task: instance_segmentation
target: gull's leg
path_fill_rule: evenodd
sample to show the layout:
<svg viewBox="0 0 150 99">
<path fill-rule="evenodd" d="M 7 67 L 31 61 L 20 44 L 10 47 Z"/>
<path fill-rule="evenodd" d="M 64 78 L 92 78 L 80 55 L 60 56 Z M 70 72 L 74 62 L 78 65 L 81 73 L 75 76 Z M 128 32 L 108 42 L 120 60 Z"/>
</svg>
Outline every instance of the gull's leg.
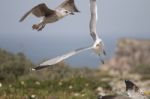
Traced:
<svg viewBox="0 0 150 99">
<path fill-rule="evenodd" d="M 105 63 L 104 60 L 101 59 L 101 63 L 104 64 Z"/>
<path fill-rule="evenodd" d="M 45 24 L 42 24 L 44 25 L 40 25 L 42 26 L 37 29 L 39 31 L 41 31 L 45 26 Z"/>
<path fill-rule="evenodd" d="M 35 24 L 31 27 L 34 29 L 38 30 L 38 32 L 40 28 L 44 26 L 42 25 L 45 23 L 41 22 L 39 24 Z"/>
<path fill-rule="evenodd" d="M 103 50 L 103 53 L 106 57 L 106 52 L 107 51 Z"/>
<path fill-rule="evenodd" d="M 103 65 L 105 63 L 103 59 L 102 60 L 99 53 L 98 55 L 100 60 Z"/>
</svg>

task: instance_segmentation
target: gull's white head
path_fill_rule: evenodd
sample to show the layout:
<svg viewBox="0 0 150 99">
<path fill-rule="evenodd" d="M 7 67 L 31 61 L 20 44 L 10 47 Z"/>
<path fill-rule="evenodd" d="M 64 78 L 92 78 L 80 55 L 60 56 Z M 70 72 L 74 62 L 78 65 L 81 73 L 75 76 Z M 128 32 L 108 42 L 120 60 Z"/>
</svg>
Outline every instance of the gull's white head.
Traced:
<svg viewBox="0 0 150 99">
<path fill-rule="evenodd" d="M 70 10 L 62 9 L 58 9 L 57 11 L 56 9 L 56 13 L 60 19 L 61 18 L 62 18 L 69 15 L 74 15 L 74 13 L 69 11 Z"/>
</svg>

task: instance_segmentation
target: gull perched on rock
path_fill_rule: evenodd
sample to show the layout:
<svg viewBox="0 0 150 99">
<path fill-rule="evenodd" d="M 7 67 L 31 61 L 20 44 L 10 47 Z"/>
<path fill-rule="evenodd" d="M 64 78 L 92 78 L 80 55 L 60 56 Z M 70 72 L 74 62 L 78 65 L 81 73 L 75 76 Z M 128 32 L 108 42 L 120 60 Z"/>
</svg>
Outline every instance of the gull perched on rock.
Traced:
<svg viewBox="0 0 150 99">
<path fill-rule="evenodd" d="M 97 14 L 96 3 L 94 0 L 90 2 L 91 6 L 91 18 L 90 25 L 90 29 L 92 33 L 91 32 L 92 37 L 94 40 L 95 41 L 93 45 L 92 46 L 80 48 L 67 53 L 63 55 L 59 56 L 56 57 L 46 61 L 42 63 L 38 66 L 32 69 L 33 70 L 37 70 L 48 67 L 52 65 L 56 64 L 72 56 L 82 52 L 85 51 L 92 49 L 93 49 L 95 53 L 99 55 L 103 53 L 105 54 L 105 53 L 102 40 L 100 39 L 96 33 L 96 16 Z M 105 63 L 103 62 L 105 61 L 101 60 L 102 63 Z"/>
<path fill-rule="evenodd" d="M 63 18 L 68 15 L 74 15 L 74 12 L 79 12 L 79 11 L 76 7 L 74 1 L 75 0 L 66 0 L 57 7 L 56 8 L 55 10 L 50 9 L 45 5 L 47 4 L 42 3 L 37 5 L 31 9 L 31 10 L 24 14 L 24 16 L 18 21 L 22 22 L 26 17 L 32 13 L 34 16 L 39 17 L 43 17 L 42 21 L 40 23 L 36 24 L 33 25 L 32 28 L 38 30 L 38 31 L 42 30 L 45 26 L 46 24 L 55 22 Z"/>
<path fill-rule="evenodd" d="M 125 80 L 126 88 L 126 89 L 128 96 L 132 99 L 148 99 L 145 95 L 143 91 L 135 84 L 132 82 L 128 80 Z"/>
<path fill-rule="evenodd" d="M 99 95 L 97 99 L 150 99 L 150 97 L 148 98 L 145 93 L 144 91 L 143 91 L 136 85 L 132 82 L 128 80 L 125 80 L 126 90 L 128 96 L 118 95 L 112 95 L 100 96 Z"/>
<path fill-rule="evenodd" d="M 102 96 L 98 96 L 98 99 L 147 99 L 144 95 L 142 91 L 141 89 L 140 91 L 140 88 L 132 82 L 128 80 L 125 80 L 126 90 L 128 96 L 122 95 L 110 95 Z"/>
</svg>

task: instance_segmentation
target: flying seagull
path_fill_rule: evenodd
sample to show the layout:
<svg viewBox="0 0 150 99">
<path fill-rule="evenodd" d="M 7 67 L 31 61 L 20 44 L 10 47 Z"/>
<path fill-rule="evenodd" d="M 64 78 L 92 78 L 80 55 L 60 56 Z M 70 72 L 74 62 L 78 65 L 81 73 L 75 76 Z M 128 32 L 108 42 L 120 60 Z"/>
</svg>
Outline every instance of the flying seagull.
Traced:
<svg viewBox="0 0 150 99">
<path fill-rule="evenodd" d="M 40 23 L 36 24 L 33 25 L 32 28 L 37 30 L 38 31 L 42 30 L 45 26 L 46 24 L 55 22 L 65 17 L 66 16 L 70 15 L 74 15 L 74 12 L 79 12 L 79 11 L 76 7 L 74 1 L 75 0 L 66 0 L 62 3 L 57 7 L 55 7 L 57 8 L 53 10 L 48 8 L 46 5 L 47 4 L 42 3 L 37 5 L 31 9 L 31 10 L 24 14 L 22 18 L 18 21 L 22 22 L 28 15 L 32 14 L 37 17 L 43 17 L 42 21 Z"/>
<path fill-rule="evenodd" d="M 133 99 L 147 99 L 147 97 L 145 96 L 143 91 L 136 85 L 132 82 L 128 80 L 125 80 L 126 88 L 127 93 L 130 98 Z"/>
<path fill-rule="evenodd" d="M 59 56 L 56 57 L 46 61 L 42 63 L 38 66 L 32 69 L 33 70 L 37 70 L 48 67 L 52 65 L 56 64 L 72 56 L 84 51 L 91 49 L 93 49 L 95 53 L 99 55 L 103 53 L 104 53 L 103 44 L 102 40 L 97 36 L 92 36 L 94 40 L 95 37 L 95 41 L 93 45 L 89 47 L 85 47 L 77 49 L 63 55 Z M 90 3 L 93 9 L 95 10 L 91 10 L 91 13 L 94 13 L 92 14 L 91 15 L 91 19 L 92 21 L 90 22 L 95 23 L 93 24 L 89 25 L 95 28 L 96 27 L 95 25 L 95 27 L 91 25 L 94 25 L 95 24 L 96 25 L 96 20 L 95 16 L 97 15 L 94 15 L 98 12 L 96 12 L 96 7 L 94 7 L 92 6 L 97 6 L 95 5 L 97 4 L 93 5 L 92 1 L 91 3 Z M 96 33 L 96 32 L 92 34 L 98 35 Z M 105 61 L 101 60 L 102 63 L 105 63 L 103 62 Z M 93 2 L 95 3 L 97 2 Z"/>
<path fill-rule="evenodd" d="M 104 44 L 101 38 L 100 39 L 96 31 L 96 23 L 98 18 L 97 15 L 97 7 L 96 0 L 90 0 L 90 4 L 91 16 L 90 25 L 89 23 L 90 30 L 90 34 L 94 42 L 94 46 L 95 44 L 94 49 L 95 53 L 99 55 L 100 56 L 102 52 L 105 56 L 106 54 L 106 53 L 104 49 Z M 104 63 L 103 59 L 102 61 L 101 59 L 102 63 Z"/>
</svg>

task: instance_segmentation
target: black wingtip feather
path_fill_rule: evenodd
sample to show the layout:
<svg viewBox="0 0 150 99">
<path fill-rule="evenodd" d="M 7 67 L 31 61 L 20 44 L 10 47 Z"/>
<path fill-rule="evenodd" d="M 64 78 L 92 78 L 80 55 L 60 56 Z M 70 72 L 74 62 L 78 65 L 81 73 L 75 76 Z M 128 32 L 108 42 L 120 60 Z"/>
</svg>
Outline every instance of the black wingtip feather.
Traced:
<svg viewBox="0 0 150 99">
<path fill-rule="evenodd" d="M 43 66 L 38 66 L 34 68 L 32 68 L 32 71 L 40 70 L 45 68 L 49 66 L 47 65 Z"/>
</svg>

